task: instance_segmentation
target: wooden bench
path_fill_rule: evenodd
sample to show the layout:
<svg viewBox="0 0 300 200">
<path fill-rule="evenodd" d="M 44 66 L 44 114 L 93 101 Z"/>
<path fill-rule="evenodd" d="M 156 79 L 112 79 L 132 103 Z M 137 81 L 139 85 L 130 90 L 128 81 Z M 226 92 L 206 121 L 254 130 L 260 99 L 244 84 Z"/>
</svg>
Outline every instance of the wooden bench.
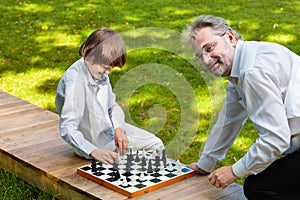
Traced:
<svg viewBox="0 0 300 200">
<path fill-rule="evenodd" d="M 71 147 L 60 138 L 58 125 L 60 117 L 56 114 L 24 101 L 2 91 L 0 91 L 0 167 L 6 170 L 14 173 L 27 182 L 32 185 L 55 195 L 59 194 L 60 199 L 112 199 L 116 200 L 129 198 L 91 181 L 76 174 L 77 168 L 90 162 L 75 155 Z M 203 200 L 208 199 L 245 199 L 241 185 L 233 184 L 224 189 L 216 189 L 209 184 L 206 176 L 194 176 L 194 177 L 152 192 L 146 194 L 134 199 L 199 199 Z"/>
</svg>

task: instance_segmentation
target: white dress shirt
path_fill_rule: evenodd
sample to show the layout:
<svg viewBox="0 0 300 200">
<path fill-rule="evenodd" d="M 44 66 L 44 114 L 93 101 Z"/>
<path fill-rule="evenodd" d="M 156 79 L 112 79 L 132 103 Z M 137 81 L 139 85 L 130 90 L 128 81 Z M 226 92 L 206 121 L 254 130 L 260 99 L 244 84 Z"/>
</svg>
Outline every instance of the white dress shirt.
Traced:
<svg viewBox="0 0 300 200">
<path fill-rule="evenodd" d="M 108 141 L 103 141 L 103 136 L 105 133 L 108 140 L 113 140 L 114 128 L 124 127 L 124 113 L 115 100 L 115 96 L 113 92 L 110 84 L 108 75 L 106 73 L 102 79 L 103 80 L 95 81 L 90 74 L 84 63 L 84 59 L 82 58 L 77 61 L 68 69 L 59 82 L 55 101 L 57 110 L 60 115 L 60 133 L 63 139 L 73 147 L 76 153 L 84 157 L 89 158 L 90 153 L 97 148 L 102 148 Z"/>
<path fill-rule="evenodd" d="M 209 136 L 197 165 L 205 171 L 210 171 L 214 168 L 218 161 L 224 158 L 227 151 L 232 145 L 240 130 L 248 117 L 253 122 L 259 133 L 259 135 L 254 144 L 252 144 L 245 155 L 232 166 L 234 174 L 241 177 L 261 172 L 284 153 L 291 153 L 300 147 L 300 57 L 281 45 L 273 43 L 263 42 L 250 42 L 238 41 L 234 58 L 232 70 L 229 78 L 229 83 L 226 89 L 226 96 L 223 102 L 223 108 L 219 114 L 218 119 Z"/>
</svg>

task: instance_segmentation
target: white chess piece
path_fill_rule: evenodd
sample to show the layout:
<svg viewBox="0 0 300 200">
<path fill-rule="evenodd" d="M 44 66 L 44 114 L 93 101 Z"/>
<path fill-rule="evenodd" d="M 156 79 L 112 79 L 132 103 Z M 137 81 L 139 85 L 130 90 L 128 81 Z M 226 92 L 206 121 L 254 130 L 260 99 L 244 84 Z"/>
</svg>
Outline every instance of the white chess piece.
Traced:
<svg viewBox="0 0 300 200">
<path fill-rule="evenodd" d="M 139 180 L 141 181 L 145 181 L 145 177 L 144 173 L 141 173 Z"/>
<path fill-rule="evenodd" d="M 128 187 L 128 184 L 126 176 L 123 176 L 122 182 L 122 186 L 126 187 L 127 185 Z"/>
<path fill-rule="evenodd" d="M 172 163 L 170 162 L 169 161 L 167 168 L 169 171 L 172 171 L 173 169 Z"/>
<path fill-rule="evenodd" d="M 176 163 L 177 174 L 181 174 L 182 172 L 182 166 L 179 160 L 177 160 Z"/>
<path fill-rule="evenodd" d="M 165 171 L 164 165 L 163 161 L 160 161 L 160 171 L 159 171 L 162 175 Z"/>
<path fill-rule="evenodd" d="M 136 183 L 136 175 L 133 175 L 131 179 L 131 185 L 136 185 L 137 181 Z"/>
</svg>

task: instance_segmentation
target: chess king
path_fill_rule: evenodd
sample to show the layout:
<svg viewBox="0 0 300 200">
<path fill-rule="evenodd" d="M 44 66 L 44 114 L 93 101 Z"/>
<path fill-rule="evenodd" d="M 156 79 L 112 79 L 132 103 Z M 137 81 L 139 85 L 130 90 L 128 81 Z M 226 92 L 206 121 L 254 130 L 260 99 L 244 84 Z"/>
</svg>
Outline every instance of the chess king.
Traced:
<svg viewBox="0 0 300 200">
<path fill-rule="evenodd" d="M 55 105 L 60 117 L 60 123 L 59 125 L 61 137 L 70 145 L 78 155 L 88 159 L 94 159 L 106 164 L 118 161 L 118 157 L 115 151 L 117 149 L 122 152 L 126 151 L 129 145 L 134 147 L 134 149 L 156 149 L 160 151 L 165 148 L 162 141 L 153 134 L 125 122 L 124 114 L 121 108 L 117 103 L 108 76 L 113 68 L 118 67 L 122 68 L 126 61 L 126 49 L 123 40 L 117 32 L 106 28 L 98 29 L 91 33 L 81 46 L 79 50 L 80 59 L 75 62 L 69 67 L 60 80 L 57 89 L 56 94 Z"/>
</svg>

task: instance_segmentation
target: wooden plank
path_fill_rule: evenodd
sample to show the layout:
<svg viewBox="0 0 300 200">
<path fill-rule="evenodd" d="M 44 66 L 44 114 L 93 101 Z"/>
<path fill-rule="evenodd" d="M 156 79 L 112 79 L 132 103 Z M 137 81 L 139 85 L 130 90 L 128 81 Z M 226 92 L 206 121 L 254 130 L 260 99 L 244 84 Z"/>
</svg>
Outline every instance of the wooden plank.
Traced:
<svg viewBox="0 0 300 200">
<path fill-rule="evenodd" d="M 3 115 L 9 113 L 14 112 L 20 107 L 32 107 L 32 105 L 27 103 L 28 102 L 23 101 L 18 99 L 17 101 L 13 101 L 5 104 L 0 105 L 0 115 Z"/>
<path fill-rule="evenodd" d="M 13 127 L 10 129 L 3 129 L 0 133 L 1 138 L 5 136 L 3 135 L 20 134 L 26 134 L 31 135 L 28 133 L 33 132 L 35 132 L 41 130 L 49 128 L 57 127 L 58 130 L 58 127 L 59 119 L 55 118 L 54 119 L 44 120 L 44 121 L 42 120 L 38 122 L 30 124 L 25 125 L 22 127 Z M 0 126 L 3 125 L 1 121 L 0 123 Z"/>
<path fill-rule="evenodd" d="M 31 126 L 29 125 L 34 125 L 47 120 L 53 120 L 53 116 L 51 115 L 55 113 L 52 113 L 46 112 L 42 110 L 39 109 L 41 108 L 35 108 L 33 109 L 27 110 L 23 112 L 19 112 L 6 115 L 2 116 L 0 116 L 0 134 L 2 131 L 9 130 L 16 130 L 21 128 L 25 126 L 26 127 Z"/>
<path fill-rule="evenodd" d="M 24 101 L 22 102 L 29 103 L 16 97 L 8 94 L 2 91 L 0 91 L 0 105 L 2 109 L 3 105 L 7 105 L 8 103 L 17 102 Z"/>
<path fill-rule="evenodd" d="M 55 127 L 50 127 L 43 130 L 33 131 L 32 131 L 22 134 L 21 133 L 17 134 L 16 133 L 4 134 L 1 135 L 0 147 L 4 150 L 9 151 L 19 148 L 27 147 L 36 144 L 48 141 L 54 139 L 61 139 L 55 134 L 51 134 L 51 131 L 56 130 L 58 129 Z"/>
</svg>

